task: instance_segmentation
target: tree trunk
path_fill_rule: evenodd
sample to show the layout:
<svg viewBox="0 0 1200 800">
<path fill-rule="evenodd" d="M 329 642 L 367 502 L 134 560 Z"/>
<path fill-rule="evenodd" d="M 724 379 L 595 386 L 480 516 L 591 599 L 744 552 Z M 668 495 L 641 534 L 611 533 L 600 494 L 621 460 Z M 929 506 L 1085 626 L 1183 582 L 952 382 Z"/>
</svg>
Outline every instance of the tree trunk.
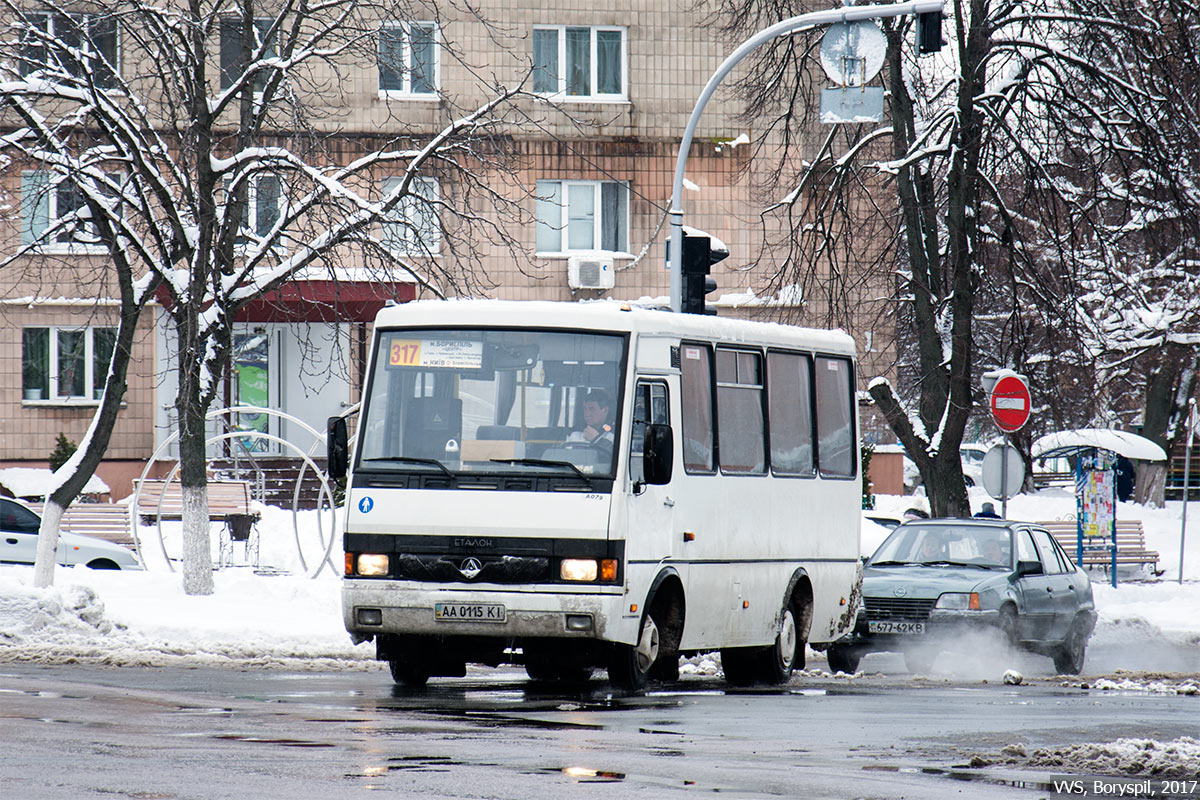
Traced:
<svg viewBox="0 0 1200 800">
<path fill-rule="evenodd" d="M 48 500 L 43 508 L 39 531 L 34 573 L 34 587 L 43 588 L 52 585 L 56 561 L 56 554 L 60 531 L 63 508 L 52 500 Z"/>
<path fill-rule="evenodd" d="M 183 564 L 184 592 L 189 595 L 211 595 L 214 591 L 213 568 L 207 495 L 207 475 L 205 413 L 193 401 L 196 393 L 182 389 L 177 404 L 180 428 L 180 478 L 182 490 Z M 192 369 L 181 368 L 180 373 L 186 384 L 199 380 L 199 367 Z"/>
<path fill-rule="evenodd" d="M 1135 501 L 1144 505 L 1161 509 L 1165 504 L 1165 488 L 1167 473 L 1166 462 L 1138 462 L 1135 473 Z"/>
</svg>

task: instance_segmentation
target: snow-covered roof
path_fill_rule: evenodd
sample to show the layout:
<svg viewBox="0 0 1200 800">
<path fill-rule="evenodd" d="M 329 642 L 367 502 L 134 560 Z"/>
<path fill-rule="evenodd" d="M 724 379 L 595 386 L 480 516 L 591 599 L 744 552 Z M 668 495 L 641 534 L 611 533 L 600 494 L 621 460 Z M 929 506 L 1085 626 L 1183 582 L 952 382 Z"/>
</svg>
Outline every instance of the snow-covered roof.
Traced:
<svg viewBox="0 0 1200 800">
<path fill-rule="evenodd" d="M 1052 433 L 1041 437 L 1033 443 L 1031 455 L 1035 458 L 1068 456 L 1087 449 L 1100 449 L 1109 451 L 1133 460 L 1158 461 L 1166 461 L 1166 453 L 1159 445 L 1144 437 L 1125 431 L 1110 429 L 1077 429 Z"/>
<path fill-rule="evenodd" d="M 492 327 L 555 327 L 619 331 L 636 331 L 644 335 L 689 338 L 713 338 L 722 341 L 750 344 L 768 344 L 817 349 L 828 352 L 852 355 L 856 352 L 854 340 L 843 332 L 707 315 L 682 314 L 642 307 L 632 303 L 610 300 L 578 302 L 480 300 L 431 300 L 406 303 L 382 309 L 376 320 L 376 329 L 400 326 L 448 328 L 457 325 L 465 328 Z"/>
<path fill-rule="evenodd" d="M 48 469 L 13 467 L 0 470 L 0 484 L 16 497 L 25 498 L 42 499 L 55 490 L 62 481 L 53 478 L 53 473 Z M 82 490 L 82 494 L 108 494 L 110 490 L 106 483 L 98 476 L 92 475 Z"/>
</svg>

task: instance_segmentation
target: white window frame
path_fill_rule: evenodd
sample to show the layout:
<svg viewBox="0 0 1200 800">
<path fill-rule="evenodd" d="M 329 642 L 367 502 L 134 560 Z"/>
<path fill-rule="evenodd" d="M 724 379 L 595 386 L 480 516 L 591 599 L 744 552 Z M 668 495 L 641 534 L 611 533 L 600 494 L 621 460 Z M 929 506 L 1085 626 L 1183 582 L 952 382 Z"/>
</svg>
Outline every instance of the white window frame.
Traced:
<svg viewBox="0 0 1200 800">
<path fill-rule="evenodd" d="M 258 232 L 258 216 L 259 206 L 258 201 L 259 185 L 262 180 L 268 178 L 276 178 L 279 182 L 279 193 L 277 203 L 277 219 L 282 219 L 287 213 L 286 189 L 282 176 L 275 173 L 264 172 L 251 176 L 247 181 L 245 225 L 242 220 L 237 220 L 238 230 L 236 241 L 238 247 L 244 250 L 254 245 L 255 241 L 249 238 L 243 239 L 241 232 L 244 228 L 252 232 L 252 236 L 256 239 L 263 238 Z M 226 201 L 226 209 L 232 198 L 230 191 L 230 183 L 227 179 L 225 183 Z M 282 245 L 278 242 L 274 245 L 273 250 L 279 250 Z"/>
<path fill-rule="evenodd" d="M 386 99 L 391 98 L 436 99 L 440 94 L 441 50 L 442 37 L 440 27 L 433 21 L 414 20 L 386 22 L 380 25 L 380 35 L 377 39 L 377 79 L 379 96 Z M 433 91 L 421 92 L 412 90 L 413 59 L 412 48 L 412 29 L 415 26 L 432 28 L 433 50 L 433 59 L 431 81 Z M 401 29 L 403 33 L 402 63 L 400 70 L 403 85 L 400 89 L 382 87 L 383 73 L 380 67 L 383 29 Z"/>
<path fill-rule="evenodd" d="M 622 26 L 550 25 L 534 25 L 534 32 L 552 30 L 557 31 L 557 59 L 558 63 L 557 90 L 550 92 L 538 92 L 556 101 L 565 102 L 627 102 L 629 81 L 628 64 L 628 29 Z M 589 94 L 567 94 L 567 32 L 568 28 L 587 28 L 589 32 Z M 597 36 L 597 31 L 615 31 L 621 33 L 620 74 L 620 91 L 616 93 L 601 93 L 597 91 L 599 70 Z"/>
<path fill-rule="evenodd" d="M 82 191 L 76 184 L 64 179 L 52 187 L 53 173 L 48 170 L 30 170 L 22 173 L 22 193 L 33 192 L 33 196 L 23 196 L 21 201 L 23 234 L 32 244 L 37 232 L 39 210 L 44 210 L 45 215 L 43 231 L 47 231 L 57 225 L 60 220 L 72 212 L 59 212 L 60 193 L 74 191 L 82 198 Z M 94 255 L 108 253 L 107 247 L 102 243 L 91 241 L 98 237 L 94 222 L 82 222 L 76 235 L 69 239 L 58 239 L 66 232 L 59 232 L 53 238 L 37 242 L 36 252 L 48 254 Z"/>
<path fill-rule="evenodd" d="M 618 255 L 628 255 L 630 220 L 628 181 L 576 180 L 546 180 L 537 181 L 537 199 L 536 226 L 544 226 L 558 230 L 560 239 L 559 250 L 544 250 L 537 248 L 537 255 L 556 255 L 590 253 L 606 253 Z M 593 221 L 592 246 L 585 248 L 572 248 L 569 242 L 570 202 L 571 187 L 588 187 L 593 188 Z M 624 186 L 626 199 L 623 217 L 617 220 L 619 241 L 623 230 L 626 250 L 604 250 L 603 245 L 604 221 L 601 187 L 605 184 L 618 184 Z M 561 202 L 555 202 L 543 191 L 549 188 L 548 184 L 559 184 L 561 193 Z M 559 209 L 557 224 L 542 218 L 542 212 L 554 208 Z"/>
<path fill-rule="evenodd" d="M 441 196 L 440 182 L 434 177 L 419 176 L 414 178 L 409 194 L 402 198 L 389 215 L 394 221 L 382 221 L 383 231 L 381 239 L 386 246 L 406 255 L 419 256 L 436 256 L 441 254 L 442 234 L 439 212 Z M 404 179 L 398 176 L 383 179 L 382 192 L 385 197 Z M 429 206 L 422 199 L 433 205 L 431 214 L 425 211 Z M 427 221 L 431 222 L 428 226 L 422 224 Z"/>
<path fill-rule="evenodd" d="M 47 394 L 41 401 L 58 404 L 69 403 L 93 404 L 99 400 L 99 392 L 103 390 L 105 375 L 95 375 L 95 334 L 97 330 L 109 330 L 116 334 L 116 326 L 88 326 L 76 327 L 31 325 L 23 329 L 42 329 L 48 331 L 47 361 L 45 365 L 46 372 Z M 61 394 L 59 384 L 59 374 L 61 370 L 59 347 L 59 333 L 71 333 L 84 332 L 84 395 Z M 22 370 L 27 366 L 22 354 Z"/>
<path fill-rule="evenodd" d="M 90 39 L 92 35 L 91 28 L 98 20 L 103 20 L 103 15 L 87 13 L 70 13 L 39 11 L 26 13 L 28 19 L 41 18 L 45 23 L 40 30 L 45 31 L 48 37 L 54 39 L 58 38 L 57 24 L 59 19 L 68 17 L 75 19 L 86 32 Z M 121 47 L 120 24 L 114 20 L 114 44 L 112 69 L 114 76 L 118 83 L 120 78 L 121 54 Z M 101 89 L 107 91 L 114 91 L 117 87 L 98 84 Z M 26 71 L 27 65 L 22 64 L 21 74 L 26 75 L 32 73 Z M 96 70 L 95 65 L 89 65 L 89 71 L 94 74 Z M 82 79 L 84 75 L 77 75 L 67 72 L 77 79 Z M 96 40 L 92 39 L 94 45 Z"/>
</svg>

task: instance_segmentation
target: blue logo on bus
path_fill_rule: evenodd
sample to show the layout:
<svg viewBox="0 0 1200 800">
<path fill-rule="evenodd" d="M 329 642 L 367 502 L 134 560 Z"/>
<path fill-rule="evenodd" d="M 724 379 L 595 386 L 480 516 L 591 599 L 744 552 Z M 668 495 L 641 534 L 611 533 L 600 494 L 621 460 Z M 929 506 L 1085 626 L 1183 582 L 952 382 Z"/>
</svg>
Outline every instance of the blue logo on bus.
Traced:
<svg viewBox="0 0 1200 800">
<path fill-rule="evenodd" d="M 358 505 L 360 512 L 364 513 L 369 513 L 372 509 L 374 505 L 372 498 L 368 497 L 363 497 L 360 501 Z"/>
</svg>

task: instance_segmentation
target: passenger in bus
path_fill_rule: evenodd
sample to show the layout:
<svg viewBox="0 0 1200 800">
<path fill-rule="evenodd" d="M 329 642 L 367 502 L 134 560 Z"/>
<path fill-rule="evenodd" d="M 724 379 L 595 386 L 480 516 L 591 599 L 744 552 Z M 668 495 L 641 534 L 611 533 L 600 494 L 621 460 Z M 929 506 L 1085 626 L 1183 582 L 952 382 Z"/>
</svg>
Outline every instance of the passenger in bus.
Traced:
<svg viewBox="0 0 1200 800">
<path fill-rule="evenodd" d="M 592 388 L 588 393 L 584 401 L 583 412 L 585 426 L 582 430 L 574 431 L 567 437 L 566 442 L 580 442 L 605 446 L 611 449 L 614 439 L 614 435 L 610 420 L 611 399 L 607 391 L 600 388 Z"/>
</svg>

